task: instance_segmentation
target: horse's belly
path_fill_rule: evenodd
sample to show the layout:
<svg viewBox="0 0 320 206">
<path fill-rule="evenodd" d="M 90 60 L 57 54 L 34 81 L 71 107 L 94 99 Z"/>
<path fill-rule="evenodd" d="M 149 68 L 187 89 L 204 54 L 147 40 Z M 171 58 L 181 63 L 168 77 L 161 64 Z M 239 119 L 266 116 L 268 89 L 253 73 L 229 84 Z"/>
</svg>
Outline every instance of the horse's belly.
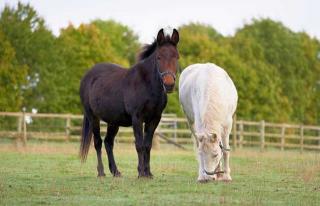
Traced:
<svg viewBox="0 0 320 206">
<path fill-rule="evenodd" d="M 95 115 L 107 123 L 108 123 L 121 126 L 131 126 L 132 124 L 131 115 L 127 114 L 121 101 L 103 101 L 102 104 L 94 104 L 99 106 L 94 107 L 91 107 Z"/>
<path fill-rule="evenodd" d="M 124 126 L 127 127 L 132 125 L 132 121 L 130 116 L 128 114 L 122 113 L 118 114 L 111 112 L 109 112 L 108 115 L 101 116 L 101 119 L 107 123 L 116 125 L 120 126 Z"/>
</svg>

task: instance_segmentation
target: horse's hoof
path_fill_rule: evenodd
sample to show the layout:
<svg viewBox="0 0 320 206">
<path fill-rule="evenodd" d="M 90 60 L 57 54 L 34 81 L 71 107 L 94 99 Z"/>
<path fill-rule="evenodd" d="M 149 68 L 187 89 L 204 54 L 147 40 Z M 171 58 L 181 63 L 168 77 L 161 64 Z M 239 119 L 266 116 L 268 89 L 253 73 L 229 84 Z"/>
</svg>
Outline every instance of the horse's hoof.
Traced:
<svg viewBox="0 0 320 206">
<path fill-rule="evenodd" d="M 153 175 L 151 174 L 140 174 L 139 173 L 138 178 L 153 179 Z"/>
<path fill-rule="evenodd" d="M 115 171 L 117 172 L 113 173 L 113 176 L 116 177 L 121 177 L 122 176 L 120 172 L 119 171 Z"/>
<path fill-rule="evenodd" d="M 100 175 L 99 173 L 97 177 L 102 178 L 106 176 L 105 173 L 101 173 Z"/>
<path fill-rule="evenodd" d="M 150 172 L 146 172 L 145 175 L 146 179 L 147 178 L 153 179 L 153 174 Z"/>
<path fill-rule="evenodd" d="M 231 182 L 232 180 L 233 179 L 229 176 L 223 176 L 221 177 L 220 177 L 216 180 L 224 182 L 228 183 L 226 182 Z"/>
<path fill-rule="evenodd" d="M 146 175 L 145 178 L 152 179 L 153 179 L 153 175 L 152 174 L 150 175 Z"/>
<path fill-rule="evenodd" d="M 232 178 L 231 177 L 229 178 L 224 178 L 223 181 L 227 183 L 228 183 L 232 182 Z"/>
</svg>

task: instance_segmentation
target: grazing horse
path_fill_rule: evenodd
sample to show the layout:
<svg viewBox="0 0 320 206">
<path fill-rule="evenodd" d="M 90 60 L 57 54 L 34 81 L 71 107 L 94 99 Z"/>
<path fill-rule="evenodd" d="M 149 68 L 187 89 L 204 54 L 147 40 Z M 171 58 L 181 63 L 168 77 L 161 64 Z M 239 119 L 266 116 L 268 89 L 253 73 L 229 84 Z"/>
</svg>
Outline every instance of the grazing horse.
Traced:
<svg viewBox="0 0 320 206">
<path fill-rule="evenodd" d="M 218 180 L 231 181 L 229 162 L 229 136 L 232 126 L 232 117 L 236 109 L 238 97 L 236 89 L 233 82 L 225 71 L 216 65 L 211 63 L 205 64 L 194 64 L 187 67 L 181 74 L 179 81 L 179 98 L 186 116 L 197 146 L 199 169 L 198 182 L 204 182 L 211 180 Z M 220 171 L 222 155 L 224 158 L 224 171 Z M 222 176 L 220 173 L 224 173 Z"/>
<path fill-rule="evenodd" d="M 163 111 L 167 103 L 167 94 L 173 91 L 175 83 L 179 54 L 177 49 L 177 45 L 179 41 L 179 35 L 177 30 L 173 29 L 172 35 L 165 34 L 162 28 L 158 33 L 157 37 L 153 43 L 145 46 L 138 59 L 138 63 L 126 70 L 122 67 L 114 64 L 105 63 L 96 65 L 84 75 L 81 81 L 80 88 L 80 96 L 84 111 L 80 151 L 80 155 L 82 162 L 86 160 L 92 137 L 92 132 L 94 137 L 94 145 L 96 152 L 98 162 L 97 166 L 98 176 L 105 176 L 104 169 L 101 157 L 102 140 L 100 134 L 100 120 L 107 122 L 107 132 L 104 141 L 104 143 L 107 154 L 110 172 L 115 176 L 122 176 L 117 168 L 113 153 L 114 140 L 120 126 L 132 126 L 135 139 L 135 145 L 138 156 L 138 177 L 153 177 L 150 168 L 150 154 L 154 132 L 159 123 Z"/>
</svg>

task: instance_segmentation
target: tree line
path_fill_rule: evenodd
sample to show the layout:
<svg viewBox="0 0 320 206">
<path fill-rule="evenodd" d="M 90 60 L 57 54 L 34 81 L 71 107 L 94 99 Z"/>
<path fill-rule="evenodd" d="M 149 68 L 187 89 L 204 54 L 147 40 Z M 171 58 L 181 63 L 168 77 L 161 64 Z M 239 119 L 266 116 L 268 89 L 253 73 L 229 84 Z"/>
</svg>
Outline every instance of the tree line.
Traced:
<svg viewBox="0 0 320 206">
<path fill-rule="evenodd" d="M 229 74 L 237 87 L 239 98 L 237 113 L 238 118 L 273 121 L 278 122 L 294 122 L 312 124 L 320 124 L 320 43 L 318 39 L 310 37 L 306 32 L 294 32 L 279 22 L 268 19 L 256 19 L 239 29 L 231 36 L 224 36 L 218 32 L 211 26 L 199 23 L 191 23 L 179 26 L 180 38 L 179 49 L 181 71 L 190 64 L 212 62 L 224 68 Z M 111 20 L 95 20 L 77 27 L 71 24 L 61 30 L 59 36 L 55 36 L 47 27 L 44 20 L 30 4 L 18 3 L 16 7 L 5 6 L 1 12 L 0 19 L 0 111 L 21 111 L 23 107 L 28 111 L 35 107 L 39 112 L 62 113 L 81 113 L 79 94 L 79 85 L 82 75 L 95 64 L 101 62 L 111 62 L 128 67 L 136 63 L 136 56 L 142 46 L 133 30 L 127 26 Z M 183 115 L 178 98 L 178 92 L 170 94 L 166 112 Z"/>
</svg>

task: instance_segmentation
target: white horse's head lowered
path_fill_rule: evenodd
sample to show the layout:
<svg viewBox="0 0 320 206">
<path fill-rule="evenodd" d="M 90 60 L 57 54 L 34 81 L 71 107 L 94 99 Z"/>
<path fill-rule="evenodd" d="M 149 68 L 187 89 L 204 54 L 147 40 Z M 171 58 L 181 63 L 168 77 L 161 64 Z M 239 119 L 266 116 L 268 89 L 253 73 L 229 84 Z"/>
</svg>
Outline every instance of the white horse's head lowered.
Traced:
<svg viewBox="0 0 320 206">
<path fill-rule="evenodd" d="M 220 164 L 221 159 L 223 155 L 222 154 L 222 149 L 220 146 L 220 141 L 221 141 L 217 136 L 216 134 L 210 135 L 211 134 L 197 133 L 199 134 L 194 134 L 196 135 L 198 151 L 198 155 L 199 161 L 202 166 L 203 171 L 200 172 L 207 174 L 205 175 L 215 175 L 218 171 Z"/>
</svg>

